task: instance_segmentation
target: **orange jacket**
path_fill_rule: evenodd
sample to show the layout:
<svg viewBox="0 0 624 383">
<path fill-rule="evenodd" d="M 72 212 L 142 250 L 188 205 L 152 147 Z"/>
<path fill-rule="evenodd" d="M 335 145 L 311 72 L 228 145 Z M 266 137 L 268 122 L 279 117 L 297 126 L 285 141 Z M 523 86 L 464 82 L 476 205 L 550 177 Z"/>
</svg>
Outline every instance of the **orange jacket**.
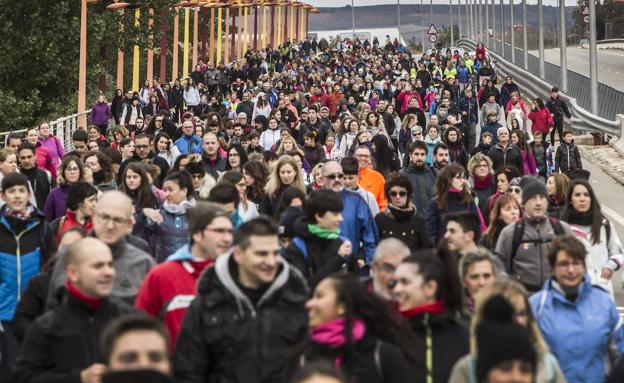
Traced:
<svg viewBox="0 0 624 383">
<path fill-rule="evenodd" d="M 387 201 L 385 197 L 384 187 L 385 183 L 385 179 L 382 174 L 372 169 L 366 168 L 360 170 L 359 186 L 372 193 L 375 197 L 381 212 L 387 207 Z"/>
</svg>

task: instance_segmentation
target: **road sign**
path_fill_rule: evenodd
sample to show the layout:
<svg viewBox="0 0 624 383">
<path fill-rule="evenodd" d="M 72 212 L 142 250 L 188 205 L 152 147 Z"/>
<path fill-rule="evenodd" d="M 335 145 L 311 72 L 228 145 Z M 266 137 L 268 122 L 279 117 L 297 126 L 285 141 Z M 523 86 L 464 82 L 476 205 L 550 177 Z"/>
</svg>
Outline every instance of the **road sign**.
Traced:
<svg viewBox="0 0 624 383">
<path fill-rule="evenodd" d="M 429 40 L 431 43 L 435 43 L 437 40 L 437 34 L 430 34 L 429 36 Z"/>
<path fill-rule="evenodd" d="M 435 24 L 431 24 L 427 32 L 427 34 L 432 35 L 436 35 L 439 33 L 434 25 Z"/>
<path fill-rule="evenodd" d="M 589 10 L 588 6 L 585 6 L 582 11 L 581 14 L 584 16 L 588 16 L 589 14 Z"/>
<path fill-rule="evenodd" d="M 588 16 L 584 16 L 583 19 L 584 23 L 588 24 L 590 21 L 590 17 Z"/>
<path fill-rule="evenodd" d="M 488 31 L 489 37 L 493 37 L 494 35 L 493 30 L 492 28 L 488 28 Z"/>
</svg>

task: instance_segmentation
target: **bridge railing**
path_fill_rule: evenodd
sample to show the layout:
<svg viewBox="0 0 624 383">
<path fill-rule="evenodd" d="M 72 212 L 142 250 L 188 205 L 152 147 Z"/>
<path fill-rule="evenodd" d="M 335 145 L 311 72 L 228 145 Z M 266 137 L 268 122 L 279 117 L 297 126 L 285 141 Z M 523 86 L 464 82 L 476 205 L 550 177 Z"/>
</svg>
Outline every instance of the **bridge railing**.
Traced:
<svg viewBox="0 0 624 383">
<path fill-rule="evenodd" d="M 598 83 L 598 111 L 597 115 L 606 119 L 614 119 L 618 113 L 624 112 L 624 92 L 615 89 L 603 83 Z M 590 78 L 584 75 L 568 69 L 568 88 L 566 93 L 576 99 L 576 101 L 581 107 L 589 110 L 591 107 Z M 561 71 L 560 66 L 549 62 L 544 62 L 544 80 L 551 85 L 561 87 Z M 527 55 L 528 69 L 531 73 L 539 74 L 539 58 L 530 53 Z M 524 50 L 515 47 L 515 65 L 520 68 L 524 68 Z M 502 55 L 502 45 L 500 40 L 494 40 L 490 45 L 490 50 Z M 505 44 L 504 51 L 504 56 L 506 60 L 510 62 L 512 50 L 510 44 Z M 613 41 L 624 41 L 621 39 Z"/>
<path fill-rule="evenodd" d="M 533 98 L 537 97 L 544 98 L 549 96 L 552 87 L 558 84 L 548 81 L 548 78 L 555 75 L 548 76 L 546 80 L 541 78 L 536 75 L 539 71 L 529 65 L 529 71 L 525 70 L 521 67 L 522 63 L 518 64 L 518 58 L 522 59 L 522 52 L 516 52 L 516 63 L 515 65 L 508 61 L 506 57 L 511 57 L 510 50 L 508 56 L 503 57 L 498 53 L 496 49 L 490 49 L 491 58 L 496 61 L 496 70 L 502 77 L 509 75 L 513 77 L 514 81 L 522 89 L 523 93 Z M 587 106 L 582 105 L 573 94 L 580 92 L 589 93 L 589 84 L 584 88 L 577 88 L 577 85 L 572 86 L 573 80 L 569 77 L 568 81 L 569 89 L 574 90 L 568 94 L 560 94 L 566 99 L 570 106 L 574 116 L 572 120 L 575 127 L 587 130 L 605 133 L 620 137 L 622 129 L 622 123 L 614 112 L 611 116 L 614 120 L 593 114 L 587 110 Z M 474 51 L 476 47 L 476 42 L 468 39 L 463 39 L 459 41 L 459 46 L 468 48 Z M 619 105 L 620 110 L 624 104 L 624 98 Z M 500 41 L 498 45 L 500 49 Z"/>
<path fill-rule="evenodd" d="M 77 129 L 79 117 L 83 116 L 88 117 L 90 110 L 79 114 L 75 114 L 63 117 L 49 122 L 50 127 L 54 135 L 58 137 L 62 142 L 66 151 L 73 149 L 72 134 Z M 19 133 L 24 134 L 27 129 L 21 129 L 12 131 L 0 132 L 0 141 L 4 148 L 8 135 L 11 133 Z"/>
</svg>

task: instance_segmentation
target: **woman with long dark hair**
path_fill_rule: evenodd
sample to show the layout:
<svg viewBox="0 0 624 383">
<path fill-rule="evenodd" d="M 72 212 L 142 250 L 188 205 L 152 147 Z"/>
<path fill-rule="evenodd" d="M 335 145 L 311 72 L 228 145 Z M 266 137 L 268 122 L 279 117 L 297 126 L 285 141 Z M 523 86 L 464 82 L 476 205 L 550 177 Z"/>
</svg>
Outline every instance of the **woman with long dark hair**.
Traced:
<svg viewBox="0 0 624 383">
<path fill-rule="evenodd" d="M 520 148 L 522 154 L 523 168 L 522 170 L 524 175 L 537 175 L 535 158 L 532 151 L 531 146 L 526 143 L 525 135 L 523 131 L 518 129 L 511 130 L 510 138 L 512 143 Z"/>
<path fill-rule="evenodd" d="M 400 162 L 395 152 L 390 148 L 387 136 L 378 134 L 373 137 L 371 141 L 372 143 L 373 162 L 375 170 L 379 172 L 387 179 L 394 173 L 398 172 L 400 169 Z"/>
<path fill-rule="evenodd" d="M 241 172 L 243 171 L 243 167 L 248 160 L 247 152 L 243 148 L 240 144 L 232 144 L 227 150 L 227 160 L 225 170 L 235 170 Z"/>
<path fill-rule="evenodd" d="M 269 174 L 269 170 L 263 162 L 259 161 L 248 161 L 243 167 L 243 174 L 247 183 L 246 193 L 249 200 L 257 205 L 260 203 L 265 194 L 264 189 Z"/>
<path fill-rule="evenodd" d="M 122 176 L 120 187 L 117 189 L 129 196 L 133 203 L 135 210 L 135 219 L 136 223 L 133 227 L 132 234 L 146 238 L 145 228 L 143 224 L 137 220 L 143 208 L 160 209 L 161 203 L 157 197 L 149 175 L 146 168 L 146 165 L 138 162 L 132 162 L 127 165 Z"/>
<path fill-rule="evenodd" d="M 427 210 L 426 216 L 428 236 L 435 245 L 442 239 L 445 232 L 447 223 L 444 217 L 445 213 L 454 212 L 467 211 L 478 215 L 482 225 L 482 231 L 486 229 L 483 218 L 479 209 L 475 202 L 466 182 L 466 175 L 465 170 L 460 164 L 450 164 L 443 168 L 436 179 L 435 186 L 435 196 L 430 200 Z"/>
<path fill-rule="evenodd" d="M 495 170 L 495 174 L 494 176 L 496 187 L 496 192 L 488 199 L 487 204 L 487 209 L 486 214 L 489 216 L 497 199 L 504 195 L 508 194 L 509 187 L 512 180 L 513 179 L 521 176 L 520 171 L 516 168 L 512 166 L 504 166 Z"/>
<path fill-rule="evenodd" d="M 414 367 L 422 367 L 424 359 L 418 351 L 422 348 L 422 342 L 418 340 L 391 310 L 383 298 L 369 292 L 356 276 L 347 274 L 334 274 L 320 281 L 307 305 L 310 329 L 308 339 L 299 358 L 295 359 L 293 364 L 303 367 L 310 363 L 329 359 L 333 365 L 345 374 L 348 382 L 375 383 L 414 382 Z"/>
<path fill-rule="evenodd" d="M 462 295 L 456 266 L 451 255 L 447 250 L 437 254 L 432 251 L 422 251 L 404 259 L 402 263 L 397 267 L 394 278 L 396 282 L 393 288 L 393 292 L 398 304 L 401 315 L 405 318 L 412 329 L 426 346 L 420 353 L 419 359 L 425 361 L 425 371 L 416 378 L 413 382 L 447 382 L 451 369 L 455 362 L 469 352 L 469 332 L 467 327 L 458 320 L 462 307 Z"/>
<path fill-rule="evenodd" d="M 64 215 L 66 211 L 66 202 L 70 187 L 75 183 L 84 180 L 84 167 L 82 162 L 79 157 L 72 155 L 66 155 L 60 165 L 58 173 L 59 173 L 57 181 L 58 185 L 57 187 L 52 189 L 47 197 L 44 205 L 43 212 L 47 220 L 51 222 L 55 219 Z"/>
<path fill-rule="evenodd" d="M 624 252 L 618 235 L 609 221 L 603 214 L 597 197 L 591 185 L 586 180 L 578 179 L 572 181 L 569 187 L 565 207 L 560 219 L 569 224 L 573 234 L 581 241 L 587 250 L 585 264 L 593 283 L 605 286 L 613 295 L 613 284 L 611 279 L 615 271 L 619 269 L 624 262 Z"/>
<path fill-rule="evenodd" d="M 549 196 L 548 214 L 554 218 L 559 218 L 566 204 L 570 181 L 567 175 L 563 173 L 553 173 L 547 178 L 546 185 Z"/>
</svg>

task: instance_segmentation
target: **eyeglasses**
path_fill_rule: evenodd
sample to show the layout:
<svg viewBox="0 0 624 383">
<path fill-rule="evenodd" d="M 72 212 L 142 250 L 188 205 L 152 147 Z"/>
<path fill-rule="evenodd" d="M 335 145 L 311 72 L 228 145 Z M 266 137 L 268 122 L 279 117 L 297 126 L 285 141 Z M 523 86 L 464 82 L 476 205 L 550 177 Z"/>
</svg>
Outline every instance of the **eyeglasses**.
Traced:
<svg viewBox="0 0 624 383">
<path fill-rule="evenodd" d="M 369 158 L 372 156 L 369 154 L 355 154 L 355 157 L 362 158 Z"/>
<path fill-rule="evenodd" d="M 390 191 L 390 196 L 393 197 L 403 197 L 407 196 L 407 192 L 405 191 Z"/>
<path fill-rule="evenodd" d="M 236 152 L 231 152 L 230 154 L 229 152 L 229 157 L 239 157 L 239 154 Z"/>
<path fill-rule="evenodd" d="M 454 178 L 460 180 L 465 180 L 466 178 L 467 177 L 463 174 L 457 174 L 459 175 L 455 175 Z"/>
<path fill-rule="evenodd" d="M 522 193 L 522 189 L 518 187 L 512 187 L 508 189 L 508 192 L 511 193 L 519 194 Z"/>
<path fill-rule="evenodd" d="M 156 119 L 155 122 L 158 123 L 160 122 L 161 123 L 164 121 L 161 119 Z"/>
<path fill-rule="evenodd" d="M 199 180 L 204 178 L 204 175 L 200 174 L 192 174 L 191 177 L 192 179 L 196 179 Z"/>
<path fill-rule="evenodd" d="M 139 145 L 135 144 L 135 148 L 138 149 L 144 149 L 149 148 L 149 145 Z"/>
<path fill-rule="evenodd" d="M 335 173 L 337 174 L 333 174 L 322 176 L 325 178 L 327 178 L 331 180 L 339 179 L 343 179 L 344 178 L 344 174 L 340 173 Z"/>
</svg>

